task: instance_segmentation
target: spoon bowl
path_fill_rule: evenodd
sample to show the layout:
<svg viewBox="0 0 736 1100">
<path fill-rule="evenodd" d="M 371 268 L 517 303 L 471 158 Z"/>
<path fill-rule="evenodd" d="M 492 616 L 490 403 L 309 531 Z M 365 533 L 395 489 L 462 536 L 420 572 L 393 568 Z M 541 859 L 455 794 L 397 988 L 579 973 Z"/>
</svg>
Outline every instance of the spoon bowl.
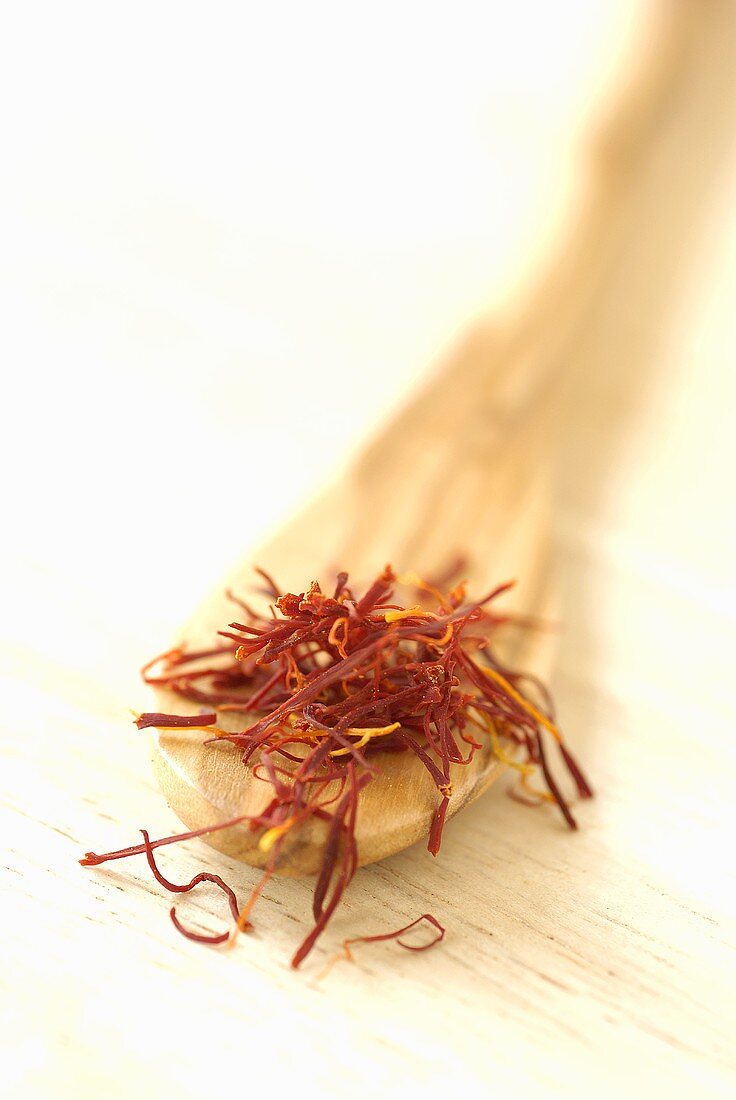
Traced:
<svg viewBox="0 0 736 1100">
<path fill-rule="evenodd" d="M 213 740 L 212 733 L 201 729 L 178 728 L 151 730 L 152 761 L 155 777 L 171 809 L 192 830 L 214 826 L 241 816 L 252 817 L 261 814 L 273 796 L 271 785 L 256 776 L 251 764 L 243 765 L 241 749 L 225 739 Z M 422 761 L 414 753 L 375 751 L 368 756 L 376 776 L 361 790 L 355 830 L 359 865 L 365 865 L 391 855 L 426 837 L 441 799 L 435 783 Z M 312 816 L 285 836 L 276 854 L 260 846 L 262 830 L 252 831 L 247 820 L 202 837 L 211 846 L 254 867 L 270 867 L 283 875 L 309 875 L 317 872 L 321 865 L 328 824 Z M 487 739 L 467 763 L 450 765 L 451 796 L 447 808 L 447 820 L 476 799 L 499 777 L 506 765 L 500 762 Z M 545 672 L 554 648 L 554 634 L 537 630 L 526 636 L 523 649 L 517 638 L 516 657 L 538 674 Z M 156 709 L 163 713 L 196 712 L 196 706 L 182 699 L 164 685 L 155 685 Z M 236 713 L 219 711 L 218 727 L 230 733 L 240 732 L 251 721 Z M 200 618 L 192 626 L 199 644 L 207 644 Z M 323 792 L 326 800 L 333 792 L 329 787 Z M 507 629 L 509 644 L 513 630 Z"/>
</svg>

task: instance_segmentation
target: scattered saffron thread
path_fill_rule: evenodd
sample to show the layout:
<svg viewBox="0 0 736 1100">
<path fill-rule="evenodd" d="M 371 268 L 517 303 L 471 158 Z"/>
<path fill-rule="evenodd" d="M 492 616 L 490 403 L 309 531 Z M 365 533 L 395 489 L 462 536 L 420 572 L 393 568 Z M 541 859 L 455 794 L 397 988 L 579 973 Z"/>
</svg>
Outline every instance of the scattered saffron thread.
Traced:
<svg viewBox="0 0 736 1100">
<path fill-rule="evenodd" d="M 326 976 L 335 964 L 342 959 L 353 962 L 353 956 L 351 948 L 357 944 L 370 944 L 387 941 L 396 941 L 399 946 L 407 950 L 418 952 L 428 950 L 443 940 L 446 930 L 432 914 L 426 913 L 399 929 L 386 933 L 369 936 L 350 938 L 343 941 L 342 950 L 329 961 L 320 975 L 320 979 Z M 401 936 L 420 925 L 423 921 L 434 927 L 436 933 L 428 942 L 417 944 L 412 944 L 402 941 Z"/>
<path fill-rule="evenodd" d="M 238 921 L 240 912 L 236 896 L 230 886 L 218 875 L 207 872 L 201 872 L 195 875 L 188 884 L 178 885 L 166 879 L 157 866 L 154 856 L 148 832 L 142 828 L 142 833 L 147 861 L 155 879 L 169 891 L 178 893 L 189 892 L 201 882 L 209 882 L 219 887 L 227 897 L 234 920 Z M 217 944 L 224 942 L 229 939 L 229 932 L 217 935 L 207 935 L 194 932 L 185 928 L 179 921 L 176 915 L 175 906 L 170 909 L 170 918 L 179 932 L 189 939 L 204 943 Z"/>
<path fill-rule="evenodd" d="M 503 667 L 491 647 L 493 632 L 514 618 L 497 614 L 489 607 L 511 584 L 500 585 L 479 602 L 467 603 L 464 582 L 445 593 L 411 573 L 398 578 L 388 565 L 360 598 L 349 589 L 347 573 L 338 573 L 333 595 L 326 595 L 315 581 L 305 593 L 281 593 L 272 576 L 260 569 L 261 594 L 271 601 L 270 615 L 259 614 L 238 596 L 228 593 L 240 616 L 219 632 L 222 642 L 193 652 L 179 646 L 146 663 L 141 673 L 147 684 L 162 685 L 201 713 L 135 715 L 137 728 L 198 730 L 236 745 L 255 779 L 270 785 L 270 801 L 261 813 L 153 841 L 143 829 L 144 844 L 100 855 L 90 852 L 80 862 L 87 867 L 143 853 L 156 880 L 169 891 L 183 893 L 206 881 L 215 885 L 227 896 L 234 923 L 233 932 L 202 934 L 185 928 L 171 907 L 171 922 L 188 939 L 211 944 L 234 943 L 238 933 L 250 928 L 250 913 L 282 857 L 307 822 L 322 822 L 325 840 L 313 895 L 313 927 L 294 954 L 291 965 L 298 968 L 320 937 L 359 867 L 356 827 L 361 792 L 380 770 L 380 753 L 413 753 L 430 774 L 439 797 L 428 835 L 428 850 L 437 855 L 453 791 L 453 768 L 468 764 L 483 744 L 469 729 L 476 728 L 499 760 L 520 771 L 520 785 L 512 796 L 530 805 L 555 802 L 570 828 L 578 825 L 551 772 L 542 737 L 551 734 L 581 798 L 592 797 L 591 788 L 561 739 L 547 691 L 531 677 Z M 157 866 L 153 849 L 245 823 L 258 837 L 257 848 L 268 857 L 266 870 L 241 908 L 231 888 L 218 876 L 204 871 L 182 886 L 168 881 Z M 425 950 L 442 940 L 445 928 L 429 913 L 394 932 L 345 940 L 341 957 L 352 958 L 351 945 L 393 940 L 408 950 Z M 438 933 L 424 945 L 409 944 L 400 937 L 424 921 Z M 393 601 L 397 583 L 409 588 L 422 603 L 403 605 Z M 242 729 L 229 733 L 217 714 L 242 715 Z M 529 784 L 530 772 L 540 769 L 548 790 L 539 790 Z"/>
</svg>

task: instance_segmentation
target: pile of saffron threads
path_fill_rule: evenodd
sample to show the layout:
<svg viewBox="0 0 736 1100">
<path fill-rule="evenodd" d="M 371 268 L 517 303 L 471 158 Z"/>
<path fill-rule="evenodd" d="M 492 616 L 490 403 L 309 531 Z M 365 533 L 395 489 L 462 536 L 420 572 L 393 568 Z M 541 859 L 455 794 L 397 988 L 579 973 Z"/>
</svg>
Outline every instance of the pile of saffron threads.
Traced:
<svg viewBox="0 0 736 1100">
<path fill-rule="evenodd" d="M 270 607 L 265 615 L 228 591 L 238 617 L 219 633 L 221 641 L 206 651 L 178 648 L 152 660 L 142 669 L 145 683 L 162 686 L 182 699 L 184 711 L 199 707 L 200 713 L 139 715 L 137 727 L 202 729 L 236 746 L 254 777 L 270 786 L 270 801 L 259 815 L 234 818 L 213 826 L 152 841 L 143 830 L 143 844 L 100 855 L 90 852 L 80 862 L 87 867 L 143 853 L 157 881 L 171 892 L 187 892 L 205 880 L 218 886 L 227 896 L 234 923 L 232 931 L 209 935 L 185 929 L 172 907 L 170 917 L 181 934 L 199 942 L 222 944 L 250 926 L 250 911 L 277 866 L 280 852 L 290 833 L 312 818 L 325 822 L 324 850 L 313 893 L 313 926 L 291 960 L 295 968 L 306 958 L 333 915 L 358 867 L 356 828 L 362 790 L 379 773 L 381 753 L 414 753 L 429 773 L 437 789 L 437 803 L 428 837 L 428 851 L 437 855 L 452 791 L 451 765 L 467 765 L 485 741 L 496 756 L 521 774 L 515 797 L 529 803 L 554 802 L 572 830 L 576 821 L 550 770 L 547 739 L 556 746 L 583 799 L 593 792 L 561 739 L 548 692 L 534 677 L 504 668 L 491 646 L 494 634 L 511 617 L 493 612 L 494 601 L 512 585 L 502 584 L 478 602 L 467 602 L 464 583 L 444 592 L 411 574 L 398 578 L 388 565 L 361 596 L 352 592 L 346 573 L 339 573 L 330 595 L 314 581 L 306 592 L 282 594 L 270 575 L 258 569 Z M 243 907 L 229 886 L 217 875 L 202 872 L 182 886 L 167 880 L 156 864 L 153 849 L 246 822 L 269 857 L 265 872 Z M 410 950 L 423 950 L 440 941 L 445 931 L 430 913 L 394 932 L 349 940 L 345 945 L 393 939 Z M 400 937 L 421 923 L 434 929 L 433 939 L 418 946 Z M 233 733 L 218 727 L 218 713 L 242 716 L 242 730 Z M 394 600 L 397 583 L 411 589 L 420 602 L 407 607 Z M 547 789 L 531 786 L 529 775 L 539 769 Z"/>
</svg>

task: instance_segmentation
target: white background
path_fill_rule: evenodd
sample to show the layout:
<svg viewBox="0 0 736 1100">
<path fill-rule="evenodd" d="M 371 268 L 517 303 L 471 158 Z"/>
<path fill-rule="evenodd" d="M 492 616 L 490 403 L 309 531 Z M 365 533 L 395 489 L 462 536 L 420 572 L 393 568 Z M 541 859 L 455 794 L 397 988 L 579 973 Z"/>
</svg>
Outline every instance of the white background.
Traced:
<svg viewBox="0 0 736 1100">
<path fill-rule="evenodd" d="M 563 473 L 556 534 L 563 567 L 566 626 L 555 684 L 572 735 L 601 788 L 575 856 L 549 831 L 488 797 L 453 834 L 458 863 L 483 840 L 491 871 L 447 880 L 445 906 L 477 905 L 480 931 L 457 930 L 445 958 L 460 986 L 431 985 L 437 971 L 388 954 L 335 978 L 329 992 L 293 980 L 282 964 L 295 935 L 286 920 L 234 962 L 170 941 L 163 900 L 141 883 L 120 895 L 106 878 L 80 875 L 73 861 L 88 843 L 121 843 L 161 808 L 124 708 L 140 699 L 135 665 L 162 644 L 224 569 L 314 491 L 480 311 L 503 313 L 563 238 L 584 187 L 588 133 L 624 73 L 653 5 L 632 0 L 523 0 L 514 4 L 20 4 L 6 15 L 0 45 L 2 183 L 0 188 L 3 397 L 1 443 L 5 525 L 0 543 L 5 799 L 12 860 L 13 908 L 3 909 L 4 1035 L 13 1042 L 5 1079 L 24 1096 L 198 1094 L 250 1087 L 283 1026 L 296 1043 L 298 1073 L 328 1094 L 442 1086 L 473 1095 L 550 1094 L 727 1095 L 728 974 L 723 946 L 733 915 L 731 829 L 733 794 L 733 516 L 736 233 L 734 147 L 726 142 L 687 218 L 694 225 L 688 251 L 666 260 L 679 274 L 641 369 L 625 370 L 645 317 L 647 273 L 631 265 L 632 294 L 611 321 L 608 352 L 582 350 L 560 445 Z M 355 880 L 354 914 L 426 897 L 411 853 Z M 271 1082 L 288 1083 L 294 1067 L 279 1052 Z M 526 862 L 520 840 L 533 836 L 543 862 Z M 278 893 L 286 909 L 305 893 L 296 885 Z M 79 790 L 105 809 L 107 824 L 93 817 Z M 477 961 L 477 974 L 457 969 L 457 955 Z"/>
<path fill-rule="evenodd" d="M 512 5 L 320 4 L 228 5 L 22 5 L 11 15 L 2 46 L 4 180 L 2 269 L 6 395 L 3 437 L 9 509 L 17 519 L 9 552 L 43 570 L 51 560 L 130 620 L 181 615 L 180 607 L 316 486 L 475 313 L 508 296 L 553 238 L 559 215 L 574 201 L 573 155 L 585 124 L 625 56 L 638 4 L 570 2 L 548 5 L 529 1 Z"/>
</svg>

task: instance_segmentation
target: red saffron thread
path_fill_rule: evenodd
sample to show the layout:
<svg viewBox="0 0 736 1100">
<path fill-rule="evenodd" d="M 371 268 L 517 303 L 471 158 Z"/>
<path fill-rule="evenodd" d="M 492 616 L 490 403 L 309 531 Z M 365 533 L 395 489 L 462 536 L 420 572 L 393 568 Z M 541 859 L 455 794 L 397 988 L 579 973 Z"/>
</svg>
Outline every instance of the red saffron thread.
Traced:
<svg viewBox="0 0 736 1100">
<path fill-rule="evenodd" d="M 147 861 L 155 879 L 170 892 L 182 893 L 192 891 L 199 883 L 209 882 L 221 889 L 228 899 L 234 920 L 239 920 L 239 908 L 236 895 L 230 886 L 226 884 L 220 876 L 209 872 L 200 872 L 194 876 L 188 884 L 179 885 L 171 882 L 161 872 L 156 863 L 148 832 L 142 828 L 142 833 Z M 170 917 L 178 931 L 186 937 L 194 941 L 212 944 L 219 944 L 229 939 L 229 933 L 207 935 L 194 932 L 185 928 L 179 921 L 176 915 L 175 907 L 171 906 Z"/>
<path fill-rule="evenodd" d="M 145 713 L 136 717 L 137 727 L 206 729 L 237 746 L 255 778 L 270 785 L 272 798 L 262 813 L 153 841 L 143 829 L 143 844 L 100 855 L 90 852 L 80 861 L 85 867 L 144 853 L 155 879 L 169 892 L 188 892 L 202 882 L 211 882 L 226 894 L 237 931 L 249 927 L 249 913 L 278 864 L 280 854 L 311 818 L 325 822 L 325 839 L 313 897 L 313 926 L 291 959 L 295 968 L 307 957 L 338 906 L 359 865 L 356 826 L 361 791 L 379 773 L 381 753 L 413 753 L 430 774 L 439 798 L 428 836 L 428 851 L 437 856 L 452 793 L 452 768 L 466 765 L 482 743 L 465 728 L 470 724 L 485 734 L 498 758 L 522 771 L 523 785 L 530 770 L 540 768 L 551 798 L 572 830 L 578 826 L 549 766 L 543 736 L 551 733 L 581 798 L 592 797 L 591 787 L 561 739 L 547 690 L 533 678 L 503 667 L 490 646 L 494 630 L 515 619 L 487 609 L 511 584 L 501 584 L 480 601 L 465 604 L 465 584 L 459 584 L 446 594 L 411 574 L 401 582 L 388 565 L 359 599 L 350 590 L 347 573 L 339 573 L 331 596 L 314 581 L 305 593 L 282 593 L 268 572 L 257 570 L 264 585 L 259 591 L 272 603 L 269 615 L 259 614 L 232 592 L 226 593 L 244 621 L 229 622 L 213 647 L 189 652 L 179 646 L 149 661 L 141 672 L 146 683 L 163 684 L 183 701 L 210 707 L 204 714 Z M 232 889 L 217 875 L 202 871 L 187 884 L 177 886 L 162 875 L 152 854 L 155 848 L 247 822 L 269 855 L 267 869 L 241 910 Z M 409 950 L 424 950 L 442 940 L 445 930 L 430 913 L 394 932 L 344 941 L 347 958 L 352 944 L 394 940 Z M 234 934 L 199 934 L 183 926 L 172 907 L 170 920 L 186 938 L 210 944 L 233 942 Z M 426 944 L 415 947 L 400 938 L 423 921 L 439 933 Z M 233 733 L 219 728 L 218 714 L 243 714 L 243 728 Z M 409 587 L 421 602 L 397 603 L 393 597 L 397 582 Z"/>
<path fill-rule="evenodd" d="M 139 716 L 134 722 L 139 730 L 151 727 L 163 727 L 170 728 L 201 727 L 216 724 L 217 717 L 215 713 L 185 716 L 159 713 L 147 713 Z"/>
<path fill-rule="evenodd" d="M 432 914 L 425 913 L 400 929 L 386 933 L 369 936 L 364 936 L 346 939 L 342 946 L 349 952 L 350 947 L 360 943 L 373 943 L 394 940 L 404 949 L 418 952 L 429 949 L 444 938 L 446 930 Z M 427 922 L 435 928 L 437 933 L 432 939 L 423 944 L 411 944 L 402 941 L 400 937 L 423 922 Z"/>
<path fill-rule="evenodd" d="M 342 959 L 349 961 L 354 961 L 351 948 L 357 944 L 370 944 L 395 940 L 399 946 L 409 951 L 420 952 L 430 949 L 441 942 L 444 938 L 446 930 L 432 914 L 426 913 L 399 929 L 386 933 L 369 936 L 350 938 L 343 941 L 342 952 L 333 957 L 327 964 L 319 977 L 324 978 L 336 963 Z M 415 944 L 405 943 L 400 937 L 422 923 L 426 922 L 436 930 L 436 934 L 425 943 Z"/>
</svg>

